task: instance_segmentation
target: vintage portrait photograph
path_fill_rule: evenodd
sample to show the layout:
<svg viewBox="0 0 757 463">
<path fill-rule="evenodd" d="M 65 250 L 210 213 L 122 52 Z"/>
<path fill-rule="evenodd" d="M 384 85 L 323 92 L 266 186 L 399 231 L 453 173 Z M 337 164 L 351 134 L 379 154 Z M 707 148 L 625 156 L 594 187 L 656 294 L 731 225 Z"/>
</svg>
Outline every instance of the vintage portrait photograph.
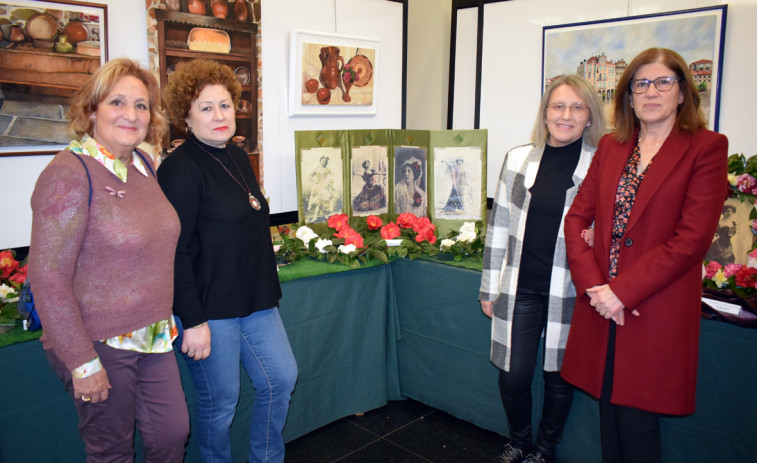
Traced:
<svg viewBox="0 0 757 463">
<path fill-rule="evenodd" d="M 678 52 L 686 61 L 700 93 L 702 110 L 711 130 L 718 131 L 719 100 L 722 70 L 722 52 L 725 33 L 725 8 L 720 6 L 693 10 L 544 27 L 543 32 L 543 54 L 542 91 L 557 77 L 563 75 L 578 74 L 587 79 L 596 89 L 604 104 L 605 113 L 611 128 L 613 124 L 611 117 L 616 85 L 630 60 L 640 52 L 651 47 L 669 48 Z"/>
<path fill-rule="evenodd" d="M 748 202 L 743 202 L 736 198 L 729 198 L 725 202 L 712 244 L 705 257 L 706 260 L 715 261 L 723 265 L 734 263 L 746 265 L 748 259 L 747 255 L 751 248 L 754 236 L 751 231 L 751 222 L 749 218 L 753 205 Z"/>
<path fill-rule="evenodd" d="M 428 216 L 427 189 L 427 152 L 425 148 L 417 147 L 395 146 L 394 165 L 394 213 L 398 215 L 407 212 L 412 213 L 418 217 Z"/>
<path fill-rule="evenodd" d="M 329 216 L 343 212 L 343 196 L 342 153 L 339 147 L 326 147 L 322 148 L 302 149 L 300 157 L 301 187 L 299 190 L 302 196 L 302 209 L 304 217 L 306 223 L 313 223 L 326 222 Z"/>
<path fill-rule="evenodd" d="M 352 148 L 351 159 L 351 203 L 353 216 L 366 216 L 388 213 L 388 151 L 387 146 L 360 146 Z"/>
<path fill-rule="evenodd" d="M 482 178 L 481 174 L 482 162 L 481 158 L 482 152 L 481 147 L 450 147 L 446 148 L 435 148 L 434 155 L 434 205 L 436 218 L 443 219 L 456 219 L 477 220 L 481 219 L 481 198 Z"/>
</svg>

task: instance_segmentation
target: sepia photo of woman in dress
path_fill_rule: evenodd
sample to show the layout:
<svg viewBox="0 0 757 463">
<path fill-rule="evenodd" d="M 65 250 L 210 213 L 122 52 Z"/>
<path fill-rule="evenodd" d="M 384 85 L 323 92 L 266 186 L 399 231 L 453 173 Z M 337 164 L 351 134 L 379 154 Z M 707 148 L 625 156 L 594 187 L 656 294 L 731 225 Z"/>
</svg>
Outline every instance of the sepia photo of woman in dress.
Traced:
<svg viewBox="0 0 757 463">
<path fill-rule="evenodd" d="M 319 165 L 315 167 L 309 176 L 310 186 L 310 193 L 308 197 L 307 212 L 307 216 L 308 222 L 323 222 L 331 215 L 336 213 L 336 200 L 338 198 L 333 171 L 328 167 L 329 158 L 326 156 L 321 156 Z"/>
<path fill-rule="evenodd" d="M 363 172 L 361 176 L 364 184 L 361 190 L 352 201 L 353 210 L 360 212 L 379 212 L 386 207 L 387 200 L 385 192 L 377 176 L 384 175 L 371 168 L 371 164 L 370 160 L 365 160 L 362 164 Z"/>
<path fill-rule="evenodd" d="M 452 212 L 465 209 L 463 199 L 464 190 L 466 185 L 466 174 L 463 165 L 464 162 L 462 158 L 457 158 L 454 164 L 443 161 L 446 166 L 450 176 L 452 188 L 446 204 L 443 211 Z"/>
<path fill-rule="evenodd" d="M 427 216 L 427 198 L 426 193 L 421 186 L 423 179 L 423 162 L 415 156 L 402 163 L 401 168 L 398 174 L 398 180 L 395 186 L 394 193 L 395 213 L 399 214 L 407 212 L 412 213 L 418 217 L 423 217 Z"/>
</svg>

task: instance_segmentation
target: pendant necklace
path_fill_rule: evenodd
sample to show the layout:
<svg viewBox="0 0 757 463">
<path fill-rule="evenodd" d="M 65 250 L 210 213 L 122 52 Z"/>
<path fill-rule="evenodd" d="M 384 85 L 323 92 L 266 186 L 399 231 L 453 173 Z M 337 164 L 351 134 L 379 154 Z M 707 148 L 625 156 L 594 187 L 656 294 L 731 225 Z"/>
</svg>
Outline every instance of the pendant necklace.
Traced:
<svg viewBox="0 0 757 463">
<path fill-rule="evenodd" d="M 219 159 L 212 153 L 206 149 L 199 143 L 195 143 L 200 149 L 212 157 L 224 170 L 239 187 L 247 194 L 249 203 L 252 208 L 257 211 L 261 210 L 261 205 L 259 201 L 252 193 L 238 165 L 226 148 L 226 151 L 237 170 L 244 185 L 230 172 L 220 159 Z"/>
</svg>

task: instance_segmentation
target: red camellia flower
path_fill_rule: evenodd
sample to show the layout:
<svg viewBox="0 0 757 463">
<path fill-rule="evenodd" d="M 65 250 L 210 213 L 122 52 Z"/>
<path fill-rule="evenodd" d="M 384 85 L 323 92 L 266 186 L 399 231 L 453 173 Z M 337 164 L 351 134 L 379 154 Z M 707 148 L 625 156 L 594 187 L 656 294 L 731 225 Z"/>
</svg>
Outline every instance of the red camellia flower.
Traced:
<svg viewBox="0 0 757 463">
<path fill-rule="evenodd" d="M 364 240 L 362 236 L 358 232 L 351 228 L 348 229 L 349 233 L 345 238 L 345 245 L 354 244 L 358 248 L 362 248 L 364 245 Z"/>
<path fill-rule="evenodd" d="M 402 228 L 413 228 L 415 223 L 418 218 L 412 213 L 407 212 L 399 215 L 396 221 L 397 225 Z"/>
<path fill-rule="evenodd" d="M 381 218 L 377 216 L 373 215 L 372 215 L 368 217 L 366 221 L 367 225 L 370 230 L 376 230 L 380 228 L 383 224 L 383 222 Z"/>
<path fill-rule="evenodd" d="M 390 222 L 382 227 L 380 231 L 381 237 L 386 240 L 391 239 L 395 239 L 401 235 L 401 231 L 398 225 L 393 222 Z"/>
<path fill-rule="evenodd" d="M 734 274 L 736 285 L 743 288 L 754 287 L 757 282 L 757 269 L 745 266 L 743 266 Z"/>
<path fill-rule="evenodd" d="M 435 227 L 431 222 L 428 217 L 418 217 L 412 227 L 416 233 L 422 233 L 426 228 L 431 227 Z"/>
<path fill-rule="evenodd" d="M 354 229 L 348 226 L 337 229 L 337 231 L 334 235 L 334 237 L 339 238 L 347 238 L 349 235 L 357 233 Z"/>
<path fill-rule="evenodd" d="M 329 227 L 339 231 L 346 227 L 349 227 L 349 217 L 345 213 L 341 214 L 337 214 L 330 216 L 327 220 L 327 224 Z"/>
<path fill-rule="evenodd" d="M 23 265 L 25 266 L 19 268 L 17 272 L 10 276 L 9 281 L 16 284 L 21 285 L 25 282 L 27 275 L 27 270 L 28 264 Z"/>
<path fill-rule="evenodd" d="M 13 256 L 12 252 L 9 250 L 0 251 L 0 278 L 7 279 L 17 268 L 18 270 L 19 263 Z"/>
<path fill-rule="evenodd" d="M 433 228 L 431 227 L 424 228 L 421 232 L 418 232 L 415 238 L 416 242 L 421 243 L 424 241 L 428 241 L 431 245 L 437 242 L 437 238 L 434 232 L 435 230 L 435 225 Z"/>
</svg>

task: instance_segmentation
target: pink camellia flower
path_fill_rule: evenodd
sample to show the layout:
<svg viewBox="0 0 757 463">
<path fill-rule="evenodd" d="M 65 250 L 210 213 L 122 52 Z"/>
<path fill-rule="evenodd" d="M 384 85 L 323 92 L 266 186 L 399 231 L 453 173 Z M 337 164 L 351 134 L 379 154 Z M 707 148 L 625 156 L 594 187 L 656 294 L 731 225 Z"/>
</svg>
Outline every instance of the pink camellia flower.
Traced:
<svg viewBox="0 0 757 463">
<path fill-rule="evenodd" d="M 337 214 L 330 216 L 327 220 L 327 224 L 329 227 L 339 231 L 344 228 L 349 226 L 349 218 L 347 214 L 341 213 L 343 214 Z"/>
<path fill-rule="evenodd" d="M 737 187 L 740 192 L 746 193 L 750 193 L 757 185 L 757 180 L 749 174 L 745 173 L 737 176 Z"/>
<path fill-rule="evenodd" d="M 351 81 L 351 77 L 350 73 L 347 72 L 343 74 L 343 81 L 346 83 L 350 83 Z"/>
<path fill-rule="evenodd" d="M 725 266 L 723 270 L 725 278 L 731 277 L 729 276 L 734 275 L 741 269 L 742 265 L 734 263 L 730 263 Z"/>
<path fill-rule="evenodd" d="M 747 256 L 748 257 L 747 261 L 747 265 L 748 267 L 757 268 L 757 248 L 755 248 L 755 249 L 748 253 Z"/>
<path fill-rule="evenodd" d="M 400 214 L 397 218 L 396 222 L 399 227 L 404 228 L 413 228 L 416 220 L 418 219 L 414 214 L 407 212 Z"/>
<path fill-rule="evenodd" d="M 373 215 L 367 217 L 366 221 L 367 225 L 370 230 L 376 230 L 380 228 L 383 224 L 383 222 L 381 218 L 377 216 Z"/>
<path fill-rule="evenodd" d="M 715 261 L 710 261 L 705 268 L 705 274 L 706 278 L 711 279 L 712 279 L 716 272 L 721 268 L 722 268 L 722 265 Z"/>
<path fill-rule="evenodd" d="M 381 237 L 386 240 L 391 239 L 395 239 L 401 235 L 401 231 L 398 225 L 393 222 L 390 222 L 382 227 L 380 230 Z"/>
</svg>

